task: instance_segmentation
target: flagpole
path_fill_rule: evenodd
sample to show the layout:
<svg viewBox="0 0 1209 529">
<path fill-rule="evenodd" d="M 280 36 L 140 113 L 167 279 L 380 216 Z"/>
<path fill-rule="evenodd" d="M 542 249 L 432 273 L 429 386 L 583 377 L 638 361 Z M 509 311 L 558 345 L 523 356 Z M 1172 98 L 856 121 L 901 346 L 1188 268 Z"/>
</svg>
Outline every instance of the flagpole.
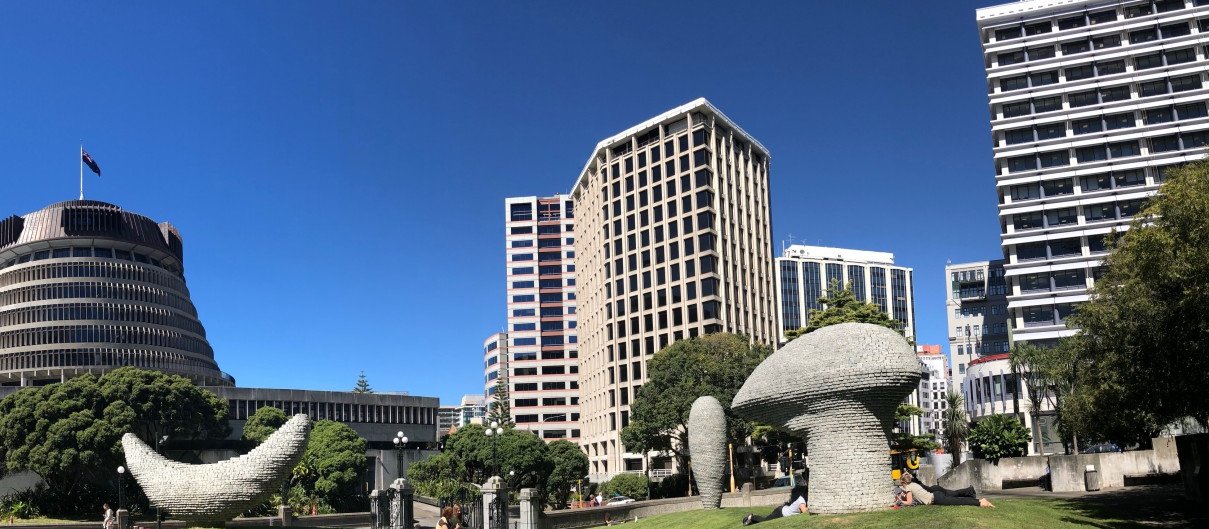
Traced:
<svg viewBox="0 0 1209 529">
<path fill-rule="evenodd" d="M 83 184 L 84 186 L 83 173 L 83 163 L 82 159 L 83 155 L 82 140 L 81 141 L 79 151 L 79 199 L 84 201 L 84 191 Z"/>
</svg>

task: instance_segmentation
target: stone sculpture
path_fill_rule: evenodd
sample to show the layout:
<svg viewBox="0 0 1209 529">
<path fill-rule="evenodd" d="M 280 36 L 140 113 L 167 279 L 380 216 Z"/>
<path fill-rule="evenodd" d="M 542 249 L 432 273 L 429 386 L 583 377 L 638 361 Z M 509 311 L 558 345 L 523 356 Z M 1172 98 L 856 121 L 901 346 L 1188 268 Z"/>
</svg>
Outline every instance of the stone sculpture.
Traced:
<svg viewBox="0 0 1209 529">
<path fill-rule="evenodd" d="M 727 426 L 725 414 L 721 404 L 713 396 L 703 396 L 696 399 L 691 406 L 688 422 L 688 440 L 693 470 L 701 497 L 702 507 L 707 508 L 720 508 L 723 478 L 726 470 L 726 448 Z"/>
<path fill-rule="evenodd" d="M 126 433 L 122 439 L 127 466 L 148 497 L 152 505 L 165 509 L 175 518 L 182 520 L 189 526 L 221 527 L 227 521 L 264 501 L 287 479 L 304 452 L 311 424 L 307 416 L 299 413 L 248 454 L 213 464 L 193 465 L 170 460 L 160 455 L 132 434 Z"/>
<path fill-rule="evenodd" d="M 809 462 L 809 512 L 826 514 L 865 511 L 883 508 L 892 502 L 888 438 L 897 406 L 920 382 L 921 370 L 914 352 L 902 335 L 888 328 L 864 323 L 845 323 L 822 328 L 790 342 L 759 365 L 745 382 L 732 403 L 732 410 L 745 418 L 786 428 L 806 437 Z"/>
</svg>

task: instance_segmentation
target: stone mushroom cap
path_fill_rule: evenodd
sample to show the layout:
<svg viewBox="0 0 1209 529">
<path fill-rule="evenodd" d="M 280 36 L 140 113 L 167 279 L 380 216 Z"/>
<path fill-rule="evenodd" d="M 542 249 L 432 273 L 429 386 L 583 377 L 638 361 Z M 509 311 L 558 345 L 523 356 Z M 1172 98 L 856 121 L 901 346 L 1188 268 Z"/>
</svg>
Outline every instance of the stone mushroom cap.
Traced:
<svg viewBox="0 0 1209 529">
<path fill-rule="evenodd" d="M 797 431 L 805 430 L 806 416 L 826 411 L 835 400 L 861 401 L 880 417 L 887 410 L 892 412 L 920 381 L 921 371 L 915 352 L 902 335 L 886 327 L 864 323 L 843 323 L 822 328 L 792 341 L 762 362 L 748 378 L 732 402 L 732 410 L 749 419 L 785 427 Z"/>
</svg>

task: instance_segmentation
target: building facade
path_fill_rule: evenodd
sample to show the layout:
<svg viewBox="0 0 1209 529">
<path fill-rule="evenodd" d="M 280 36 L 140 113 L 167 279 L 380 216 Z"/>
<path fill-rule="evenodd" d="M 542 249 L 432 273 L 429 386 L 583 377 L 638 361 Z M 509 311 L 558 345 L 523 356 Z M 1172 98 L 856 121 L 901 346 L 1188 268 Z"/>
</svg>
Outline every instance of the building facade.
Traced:
<svg viewBox="0 0 1209 529">
<path fill-rule="evenodd" d="M 115 205 L 88 199 L 57 203 L 24 216 L 12 216 L 0 221 L 0 384 L 26 386 L 53 383 L 83 373 L 102 373 L 125 365 L 182 375 L 201 385 L 234 385 L 234 379 L 219 369 L 185 282 L 182 235 L 170 224 L 123 210 Z"/>
<path fill-rule="evenodd" d="M 890 317 L 901 324 L 900 329 L 908 339 L 915 339 L 913 269 L 894 265 L 893 253 L 800 245 L 790 245 L 776 260 L 776 287 L 779 294 L 779 338 L 782 343 L 786 341 L 785 332 L 806 326 L 810 311 L 824 309 L 819 299 L 827 296 L 832 283 L 851 289 L 859 301 L 875 303 Z"/>
<path fill-rule="evenodd" d="M 1209 141 L 1209 87 L 1205 86 L 1209 32 L 1209 2 L 1202 0 L 1113 1 L 1027 0 L 977 10 L 977 21 L 984 51 L 1008 295 L 1013 340 L 1046 344 L 1075 332 L 1064 324 L 1076 304 L 1088 300 L 1087 290 L 1099 275 L 1108 233 L 1127 229 L 1130 221 L 1163 181 L 1166 168 L 1203 157 Z"/>
<path fill-rule="evenodd" d="M 1010 350 L 1010 331 L 1007 296 L 1008 292 L 1003 259 L 968 263 L 948 264 L 945 269 L 947 283 L 950 287 L 946 292 L 946 312 L 949 325 L 949 348 L 952 360 L 952 383 L 954 388 L 962 388 L 965 375 L 970 363 L 981 356 L 1004 353 Z"/>
<path fill-rule="evenodd" d="M 484 393 L 489 407 L 494 398 L 499 379 L 503 377 L 505 386 L 508 382 L 508 367 L 509 363 L 508 336 L 507 331 L 491 334 L 483 343 L 484 367 Z"/>
<path fill-rule="evenodd" d="M 977 421 L 986 416 L 1004 414 L 1014 414 L 1032 434 L 1034 442 L 1029 443 L 1028 455 L 1038 455 L 1038 440 L 1042 454 L 1065 453 L 1057 430 L 1052 399 L 1048 395 L 1041 398 L 1036 424 L 1031 410 L 1032 402 L 1028 388 L 1022 381 L 1027 374 L 1013 372 L 1008 353 L 998 353 L 979 357 L 971 361 L 963 380 L 962 393 L 966 400 L 966 409 L 971 421 Z"/>
<path fill-rule="evenodd" d="M 935 435 L 938 440 L 943 439 L 944 431 L 944 413 L 947 408 L 945 397 L 949 389 L 949 364 L 940 345 L 923 345 L 917 347 L 917 356 L 920 362 L 922 375 L 919 390 L 919 405 L 922 410 L 920 429 L 921 433 L 930 433 Z"/>
<path fill-rule="evenodd" d="M 579 362 L 577 335 L 574 206 L 568 194 L 546 197 L 518 197 L 505 199 L 505 225 L 507 273 L 508 377 L 511 414 L 517 428 L 532 431 L 545 440 L 565 439 L 575 441 L 580 437 Z"/>
<path fill-rule="evenodd" d="M 482 424 L 486 413 L 487 404 L 484 396 L 480 395 L 464 395 L 461 400 L 457 410 L 457 417 L 456 426 L 463 427 L 470 424 Z"/>
<path fill-rule="evenodd" d="M 576 243 L 580 286 L 580 374 L 582 446 L 590 459 L 592 480 L 599 481 L 623 471 L 643 471 L 643 455 L 626 451 L 618 435 L 629 422 L 630 405 L 645 380 L 647 359 L 676 340 L 718 332 L 742 333 L 754 342 L 775 346 L 778 337 L 773 286 L 768 150 L 703 98 L 659 115 L 596 144 L 571 192 L 579 214 Z"/>
</svg>

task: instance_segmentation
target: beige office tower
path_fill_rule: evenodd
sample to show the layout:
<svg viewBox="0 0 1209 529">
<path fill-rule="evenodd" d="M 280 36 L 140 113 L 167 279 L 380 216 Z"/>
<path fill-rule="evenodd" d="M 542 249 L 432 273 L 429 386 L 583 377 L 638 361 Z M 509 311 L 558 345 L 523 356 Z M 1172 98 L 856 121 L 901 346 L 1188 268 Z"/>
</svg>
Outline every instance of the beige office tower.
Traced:
<svg viewBox="0 0 1209 529">
<path fill-rule="evenodd" d="M 778 334 L 772 276 L 773 265 L 769 205 L 769 151 L 704 99 L 699 99 L 655 117 L 598 143 L 571 192 L 579 216 L 575 246 L 578 251 L 580 372 L 582 446 L 589 456 L 591 479 L 598 482 L 624 471 L 643 471 L 644 454 L 628 452 L 618 439 L 621 431 L 629 422 L 630 406 L 645 380 L 647 359 L 676 340 L 722 331 L 747 335 L 753 342 L 773 346 Z M 654 476 L 670 471 L 672 462 L 655 458 L 651 462 Z"/>
</svg>

